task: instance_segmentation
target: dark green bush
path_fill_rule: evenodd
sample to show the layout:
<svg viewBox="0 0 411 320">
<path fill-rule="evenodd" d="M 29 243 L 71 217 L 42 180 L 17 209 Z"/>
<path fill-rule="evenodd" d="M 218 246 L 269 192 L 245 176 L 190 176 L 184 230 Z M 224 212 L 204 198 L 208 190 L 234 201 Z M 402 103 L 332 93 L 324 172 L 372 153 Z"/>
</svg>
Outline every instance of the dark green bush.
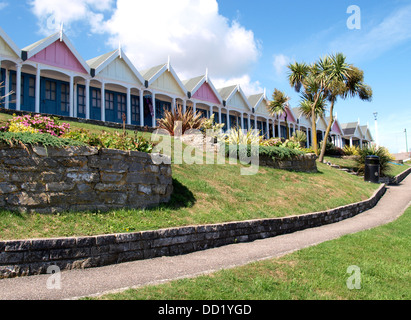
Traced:
<svg viewBox="0 0 411 320">
<path fill-rule="evenodd" d="M 101 134 L 91 133 L 89 131 L 82 129 L 78 130 L 72 131 L 65 135 L 65 137 L 99 148 L 115 149 L 124 150 L 138 151 L 142 152 L 151 153 L 153 149 L 153 144 L 147 139 L 143 136 L 138 135 L 136 131 L 134 135 L 130 135 L 125 132 L 124 133 L 116 132 L 112 133 L 103 131 Z"/>
<path fill-rule="evenodd" d="M 253 153 L 253 156 L 266 156 L 271 158 L 275 160 L 284 160 L 289 159 L 296 156 L 302 155 L 305 153 L 300 150 L 287 148 L 283 147 L 269 146 L 259 146 L 258 151 L 258 155 Z M 234 152 L 238 155 L 245 157 L 251 157 L 251 152 L 252 154 L 253 149 L 251 145 L 243 146 L 235 146 L 227 144 L 225 146 L 226 156 L 231 157 L 235 157 Z"/>
<path fill-rule="evenodd" d="M 359 152 L 359 155 L 356 160 L 358 165 L 358 173 L 360 174 L 364 174 L 365 166 L 365 159 L 367 156 L 374 155 L 379 157 L 380 165 L 380 175 L 383 176 L 388 176 L 390 171 L 390 169 L 389 162 L 393 160 L 393 157 L 385 147 L 378 147 L 373 146 L 369 147 L 364 147 L 363 149 L 359 149 L 358 154 Z"/>
<path fill-rule="evenodd" d="M 22 132 L 18 133 L 6 132 L 0 132 L 0 144 L 5 144 L 10 146 L 21 145 L 29 145 L 33 146 L 37 145 L 41 145 L 45 147 L 60 147 L 77 146 L 84 146 L 85 144 L 81 142 L 66 138 L 60 138 L 47 133 L 36 133 Z"/>
<path fill-rule="evenodd" d="M 342 156 L 344 155 L 344 151 L 340 148 L 335 146 L 332 142 L 327 141 L 326 146 L 326 148 L 325 155 L 334 156 Z M 322 143 L 324 142 L 321 142 L 320 145 L 320 150 L 322 147 Z"/>
</svg>

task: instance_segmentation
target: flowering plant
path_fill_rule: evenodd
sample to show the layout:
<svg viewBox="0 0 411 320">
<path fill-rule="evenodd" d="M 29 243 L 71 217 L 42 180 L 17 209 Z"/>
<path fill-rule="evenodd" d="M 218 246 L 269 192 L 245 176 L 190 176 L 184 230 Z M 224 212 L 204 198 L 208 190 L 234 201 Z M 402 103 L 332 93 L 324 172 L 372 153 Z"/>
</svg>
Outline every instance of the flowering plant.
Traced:
<svg viewBox="0 0 411 320">
<path fill-rule="evenodd" d="M 54 136 L 60 137 L 69 131 L 70 127 L 69 123 L 60 123 L 58 118 L 53 117 L 53 118 L 45 116 L 37 115 L 32 116 L 32 115 L 17 116 L 14 114 L 12 119 L 7 122 L 6 126 L 0 128 L 0 131 L 5 132 L 29 132 L 48 133 Z"/>
<path fill-rule="evenodd" d="M 33 133 L 38 133 L 38 130 L 29 126 L 26 126 L 21 123 L 11 123 L 8 128 L 8 132 L 15 133 L 22 133 L 26 132 Z"/>
</svg>

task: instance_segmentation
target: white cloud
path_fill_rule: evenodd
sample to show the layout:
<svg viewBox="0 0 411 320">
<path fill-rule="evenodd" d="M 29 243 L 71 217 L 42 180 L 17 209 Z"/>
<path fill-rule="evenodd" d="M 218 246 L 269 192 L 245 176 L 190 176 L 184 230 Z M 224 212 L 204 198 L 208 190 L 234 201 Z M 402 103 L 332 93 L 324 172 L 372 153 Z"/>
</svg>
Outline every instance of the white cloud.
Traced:
<svg viewBox="0 0 411 320">
<path fill-rule="evenodd" d="M 291 59 L 289 57 L 282 54 L 278 54 L 273 56 L 273 65 L 276 72 L 277 76 L 281 76 L 284 75 L 287 69 L 287 65 L 291 62 Z"/>
<path fill-rule="evenodd" d="M 216 0 L 157 0 L 153 1 L 139 0 L 71 0 L 71 2 L 50 0 L 30 0 L 33 12 L 39 20 L 43 33 L 51 34 L 50 27 L 59 28 L 60 22 L 64 22 L 65 30 L 73 23 L 81 21 L 88 24 L 92 33 L 104 33 L 108 35 L 108 45 L 116 49 L 120 41 L 123 49 L 139 71 L 167 62 L 169 55 L 172 65 L 182 80 L 203 74 L 208 67 L 211 79 L 231 79 L 235 81 L 241 81 L 246 90 L 255 91 L 260 85 L 256 82 L 252 83 L 248 75 L 252 67 L 257 61 L 260 55 L 260 43 L 255 39 L 253 31 L 245 29 L 237 20 L 232 21 L 221 15 L 218 10 L 218 4 Z M 50 22 L 51 17 L 56 18 Z"/>
<path fill-rule="evenodd" d="M 69 27 L 72 23 L 79 21 L 85 21 L 89 23 L 93 32 L 97 32 L 99 23 L 102 23 L 104 17 L 102 13 L 103 12 L 111 9 L 114 0 L 74 0 L 66 1 L 44 0 L 30 0 L 29 3 L 34 14 L 39 19 L 40 31 L 43 34 L 48 35 L 60 27 L 61 23 L 65 24 L 65 29 Z"/>
<path fill-rule="evenodd" d="M 244 75 L 244 76 L 233 78 L 225 79 L 221 78 L 211 79 L 216 88 L 223 88 L 225 87 L 239 84 L 245 95 L 247 96 L 255 94 L 263 93 L 264 89 L 261 87 L 261 83 L 258 81 L 252 81 L 249 75 Z"/>
<path fill-rule="evenodd" d="M 218 13 L 218 3 L 214 0 L 180 0 L 176 1 L 162 0 L 153 1 L 139 0 L 118 0 L 116 9 L 110 20 L 104 25 L 105 31 L 111 35 L 110 40 L 113 47 L 117 46 L 119 40 L 123 45 L 124 49 L 137 68 L 141 70 L 167 61 L 167 57 L 170 56 L 172 64 L 183 78 L 202 75 L 207 67 L 214 77 L 241 77 L 248 73 L 252 65 L 259 59 L 259 43 L 255 40 L 253 32 L 244 28 L 236 21 L 230 21 Z"/>
</svg>

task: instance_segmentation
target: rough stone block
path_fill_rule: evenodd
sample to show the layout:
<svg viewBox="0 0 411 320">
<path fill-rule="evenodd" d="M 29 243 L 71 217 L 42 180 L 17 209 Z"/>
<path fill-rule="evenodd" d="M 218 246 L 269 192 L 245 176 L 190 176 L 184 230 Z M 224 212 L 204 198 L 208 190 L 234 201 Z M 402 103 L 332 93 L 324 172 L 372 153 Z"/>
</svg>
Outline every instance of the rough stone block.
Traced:
<svg viewBox="0 0 411 320">
<path fill-rule="evenodd" d="M 138 191 L 147 195 L 151 195 L 152 193 L 152 188 L 149 186 L 143 185 L 139 185 L 138 187 Z"/>
<path fill-rule="evenodd" d="M 127 183 L 146 184 L 155 184 L 157 183 L 156 178 L 154 175 L 146 173 L 134 173 L 132 172 L 127 175 L 126 181 Z"/>
<path fill-rule="evenodd" d="M 117 173 L 113 173 L 101 172 L 101 181 L 104 183 L 116 183 L 120 182 L 123 178 L 123 174 Z"/>
<path fill-rule="evenodd" d="M 67 179 L 74 182 L 90 182 L 88 183 L 94 182 L 98 182 L 99 180 L 99 174 L 94 172 L 71 172 L 67 174 Z"/>
<path fill-rule="evenodd" d="M 29 240 L 14 240 L 10 241 L 7 241 L 3 242 L 3 245 L 0 245 L 0 250 L 4 250 L 5 252 L 16 251 L 26 251 L 30 249 L 31 247 L 31 241 Z"/>
<path fill-rule="evenodd" d="M 74 183 L 55 182 L 51 182 L 46 184 L 46 191 L 53 192 L 57 192 L 70 191 L 74 189 L 75 185 Z"/>
<path fill-rule="evenodd" d="M 18 191 L 18 189 L 15 185 L 5 182 L 1 182 L 0 185 L 0 194 L 7 194 L 12 193 Z"/>
<path fill-rule="evenodd" d="M 46 194 L 44 193 L 37 194 L 33 193 L 21 192 L 22 193 L 13 194 L 8 198 L 7 203 L 14 206 L 37 206 L 46 205 L 48 202 L 48 198 Z"/>
</svg>

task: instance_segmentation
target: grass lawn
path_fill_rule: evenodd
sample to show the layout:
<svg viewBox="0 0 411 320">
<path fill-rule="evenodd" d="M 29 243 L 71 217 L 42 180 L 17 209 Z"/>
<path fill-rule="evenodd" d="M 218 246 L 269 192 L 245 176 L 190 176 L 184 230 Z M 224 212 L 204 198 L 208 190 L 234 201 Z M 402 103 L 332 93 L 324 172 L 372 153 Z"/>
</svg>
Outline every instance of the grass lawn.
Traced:
<svg viewBox="0 0 411 320">
<path fill-rule="evenodd" d="M 324 159 L 325 162 L 329 162 L 336 165 L 340 166 L 344 168 L 352 168 L 352 169 L 356 168 L 357 165 L 355 160 L 351 159 L 345 159 L 337 157 L 335 157 L 325 156 Z"/>
<path fill-rule="evenodd" d="M 401 165 L 390 164 L 390 175 L 395 176 L 396 176 L 406 170 L 410 168 L 411 167 L 411 163 L 403 163 L 405 164 Z"/>
<path fill-rule="evenodd" d="M 91 235 L 140 231 L 187 225 L 216 223 L 261 218 L 281 217 L 320 211 L 368 199 L 379 185 L 365 183 L 362 179 L 328 167 L 327 165 L 319 164 L 319 173 L 311 174 L 290 172 L 260 167 L 260 172 L 254 176 L 240 176 L 241 165 L 225 165 L 173 165 L 174 192 L 170 204 L 147 210 L 117 210 L 106 213 L 92 212 L 66 213 L 51 215 L 13 213 L 8 211 L 0 211 L 0 239 L 12 239 Z"/>
<path fill-rule="evenodd" d="M 403 216 L 396 221 L 381 227 L 351 235 L 347 235 L 335 240 L 329 241 L 316 246 L 304 249 L 280 258 L 254 263 L 233 269 L 221 271 L 192 279 L 185 279 L 155 286 L 149 286 L 100 297 L 98 299 L 114 300 L 118 299 L 125 300 L 411 300 L 411 274 L 410 270 L 411 260 L 411 238 L 408 233 L 411 228 L 411 206 Z M 360 289 L 348 289 L 347 282 L 352 274 L 347 273 L 347 268 L 353 265 L 360 268 Z"/>
<path fill-rule="evenodd" d="M 323 164 L 318 164 L 319 172 L 312 174 L 291 172 L 261 167 L 257 175 L 251 176 L 241 176 L 240 169 L 244 167 L 239 164 L 233 165 L 228 163 L 223 165 L 172 164 L 174 192 L 170 203 L 153 209 L 145 210 L 117 210 L 105 213 L 93 212 L 62 213 L 53 215 L 23 214 L 0 210 L 0 239 L 16 239 L 79 236 L 131 232 L 189 225 L 218 223 L 251 219 L 281 217 L 320 211 L 368 199 L 379 186 L 364 182 L 362 178 L 338 171 Z M 93 130 L 102 130 L 101 127 L 93 126 Z"/>
</svg>

